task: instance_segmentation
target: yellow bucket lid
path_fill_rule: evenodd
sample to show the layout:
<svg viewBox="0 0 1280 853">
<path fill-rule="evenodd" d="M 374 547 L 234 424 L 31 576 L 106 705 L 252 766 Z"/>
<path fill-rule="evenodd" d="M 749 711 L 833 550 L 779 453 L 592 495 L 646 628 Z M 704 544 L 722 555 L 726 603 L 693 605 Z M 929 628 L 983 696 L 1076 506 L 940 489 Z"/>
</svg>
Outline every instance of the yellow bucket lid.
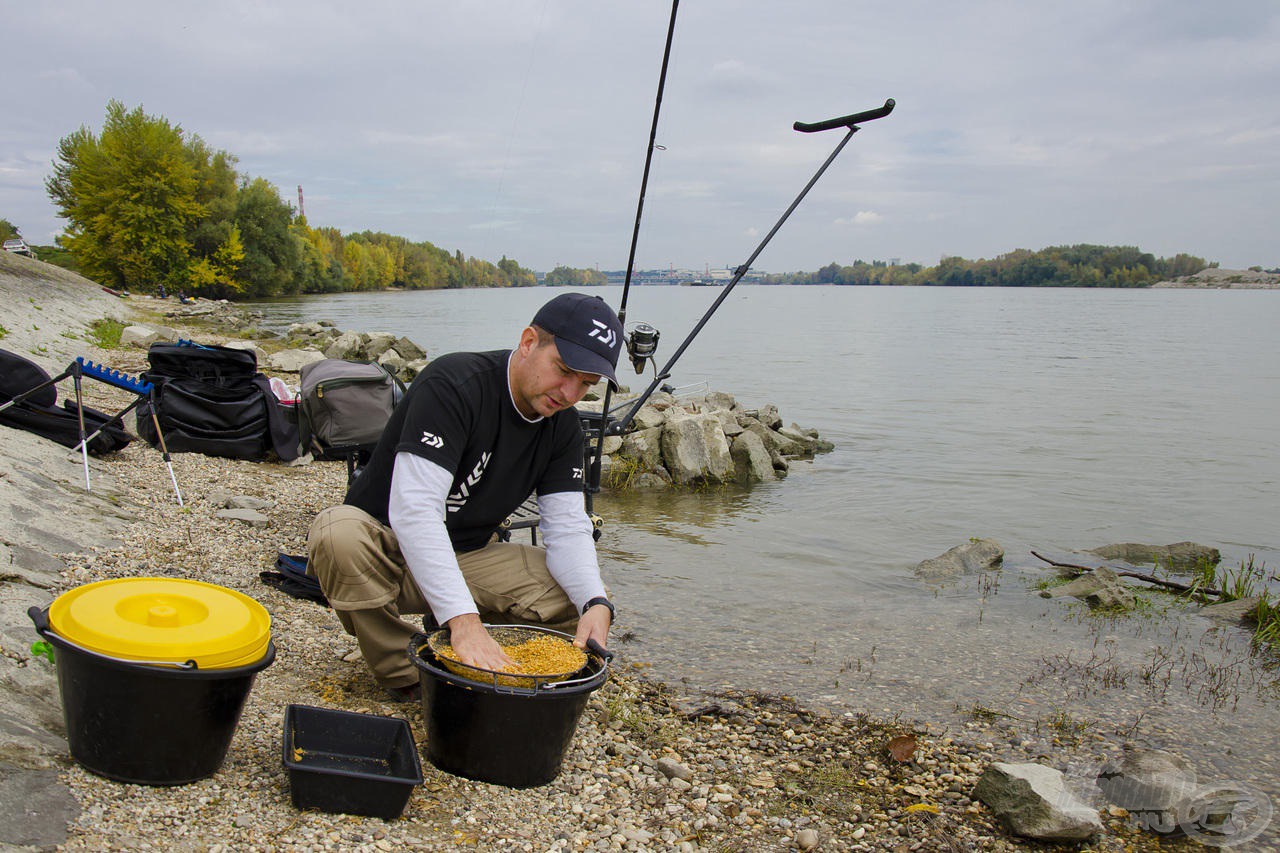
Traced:
<svg viewBox="0 0 1280 853">
<path fill-rule="evenodd" d="M 98 654 L 118 659 L 170 663 L 195 662 L 199 669 L 224 669 L 249 665 L 264 657 L 270 638 L 270 615 L 258 602 L 242 593 L 217 585 L 194 580 L 144 577 L 104 580 L 73 589 L 57 597 L 49 608 L 49 625 L 58 636 Z"/>
</svg>

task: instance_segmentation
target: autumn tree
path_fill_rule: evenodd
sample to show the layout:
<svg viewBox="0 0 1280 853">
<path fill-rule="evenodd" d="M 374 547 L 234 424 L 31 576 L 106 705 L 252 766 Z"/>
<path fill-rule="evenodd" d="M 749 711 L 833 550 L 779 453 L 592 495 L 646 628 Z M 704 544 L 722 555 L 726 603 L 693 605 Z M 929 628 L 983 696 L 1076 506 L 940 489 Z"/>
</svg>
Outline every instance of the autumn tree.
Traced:
<svg viewBox="0 0 1280 853">
<path fill-rule="evenodd" d="M 282 201 L 276 188 L 264 179 L 244 180 L 236 194 L 232 218 L 243 246 L 243 257 L 239 266 L 239 274 L 244 283 L 246 295 L 257 297 L 296 293 L 301 289 L 302 255 L 302 240 L 291 228 L 293 217 L 292 209 Z"/>
<path fill-rule="evenodd" d="M 202 258 L 213 259 L 233 237 L 229 228 L 212 238 L 199 229 L 219 201 L 226 199 L 228 186 L 234 191 L 234 157 L 210 149 L 197 136 L 187 137 L 181 129 L 162 117 L 148 117 L 140 107 L 128 111 L 120 101 L 110 101 L 100 136 L 83 126 L 59 141 L 52 175 L 46 180 L 46 189 L 68 227 L 61 243 L 71 251 L 86 274 L 114 285 L 151 291 L 163 284 L 175 290 L 187 287 L 191 265 Z M 234 245 L 227 245 L 220 264 L 236 253 Z M 204 240 L 203 251 L 197 251 L 192 240 Z"/>
</svg>

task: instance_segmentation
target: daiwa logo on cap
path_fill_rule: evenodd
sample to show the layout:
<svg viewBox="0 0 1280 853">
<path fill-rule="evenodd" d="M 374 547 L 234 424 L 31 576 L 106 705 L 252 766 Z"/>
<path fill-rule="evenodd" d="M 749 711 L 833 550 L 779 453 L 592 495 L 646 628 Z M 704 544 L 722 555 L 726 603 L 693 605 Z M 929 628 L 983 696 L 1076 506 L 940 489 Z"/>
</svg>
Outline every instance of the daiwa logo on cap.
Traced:
<svg viewBox="0 0 1280 853">
<path fill-rule="evenodd" d="M 597 338 L 611 348 L 617 345 L 617 337 L 612 329 L 605 323 L 598 320 L 593 320 L 595 327 L 589 334 L 589 337 Z"/>
<path fill-rule="evenodd" d="M 617 315 L 600 297 L 579 293 L 566 293 L 555 297 L 543 306 L 533 319 L 532 324 L 554 336 L 557 349 L 565 365 L 573 371 L 602 376 L 616 383 L 615 370 L 621 346 L 623 331 Z"/>
</svg>

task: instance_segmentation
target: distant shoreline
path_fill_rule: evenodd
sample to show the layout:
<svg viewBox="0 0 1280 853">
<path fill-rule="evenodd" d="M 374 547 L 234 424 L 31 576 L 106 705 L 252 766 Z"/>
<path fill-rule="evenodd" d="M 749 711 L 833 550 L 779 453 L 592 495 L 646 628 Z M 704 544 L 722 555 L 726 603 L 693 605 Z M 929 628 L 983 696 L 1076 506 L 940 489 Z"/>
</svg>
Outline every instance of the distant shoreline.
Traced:
<svg viewBox="0 0 1280 853">
<path fill-rule="evenodd" d="M 1209 268 L 1193 275 L 1180 277 L 1171 281 L 1156 282 L 1150 287 L 1163 289 L 1172 288 L 1203 289 L 1280 289 L 1280 274 L 1251 270 L 1237 270 Z"/>
<path fill-rule="evenodd" d="M 890 284 L 836 284 L 832 282 L 795 282 L 772 284 L 743 280 L 742 284 L 766 287 L 829 287 L 868 288 L 898 287 L 954 289 L 1048 289 L 1115 290 L 1187 289 L 1280 290 L 1280 274 L 1247 270 L 1208 268 L 1196 274 L 1134 287 L 1102 285 L 1091 286 L 1075 285 L 943 285 L 930 284 L 914 285 Z M 245 300 L 244 304 L 266 303 L 303 297 L 365 293 L 410 293 L 418 290 L 401 286 L 392 286 L 384 288 L 360 291 L 343 291 L 332 293 L 302 293 L 282 296 Z M 675 287 L 676 285 L 636 283 L 635 287 L 652 288 Z M 482 287 L 478 288 L 460 288 L 482 290 L 511 288 Z M 577 289 L 591 290 L 598 286 L 586 285 Z M 708 286 L 719 287 L 725 283 L 716 282 Z M 536 287 L 558 287 L 539 283 Z M 622 286 L 612 284 L 604 286 Z"/>
</svg>

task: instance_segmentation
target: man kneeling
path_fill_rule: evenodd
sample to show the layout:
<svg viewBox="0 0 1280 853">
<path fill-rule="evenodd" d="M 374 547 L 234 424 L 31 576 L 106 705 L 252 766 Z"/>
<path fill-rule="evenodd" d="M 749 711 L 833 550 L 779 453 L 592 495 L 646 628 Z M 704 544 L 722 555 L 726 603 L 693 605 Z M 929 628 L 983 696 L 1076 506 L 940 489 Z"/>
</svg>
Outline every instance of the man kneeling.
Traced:
<svg viewBox="0 0 1280 853">
<path fill-rule="evenodd" d="M 441 356 L 416 378 L 388 421 L 367 466 L 350 486 L 343 504 L 319 512 L 308 536 L 308 571 L 316 576 L 345 630 L 354 636 L 375 678 L 397 698 L 409 702 L 418 696 L 418 675 L 406 649 L 416 629 L 400 616 L 427 612 L 450 630 L 452 644 L 463 663 L 495 671 L 513 663 L 485 630 L 483 622 L 533 624 L 573 633 L 580 648 L 592 639 L 605 647 L 613 616 L 600 573 L 583 495 L 583 433 L 574 406 L 602 376 L 613 382 L 623 333 L 617 317 L 601 298 L 567 292 L 549 301 L 521 333 L 517 349 Z M 536 492 L 544 548 L 496 541 L 496 529 L 529 495 Z"/>
</svg>

